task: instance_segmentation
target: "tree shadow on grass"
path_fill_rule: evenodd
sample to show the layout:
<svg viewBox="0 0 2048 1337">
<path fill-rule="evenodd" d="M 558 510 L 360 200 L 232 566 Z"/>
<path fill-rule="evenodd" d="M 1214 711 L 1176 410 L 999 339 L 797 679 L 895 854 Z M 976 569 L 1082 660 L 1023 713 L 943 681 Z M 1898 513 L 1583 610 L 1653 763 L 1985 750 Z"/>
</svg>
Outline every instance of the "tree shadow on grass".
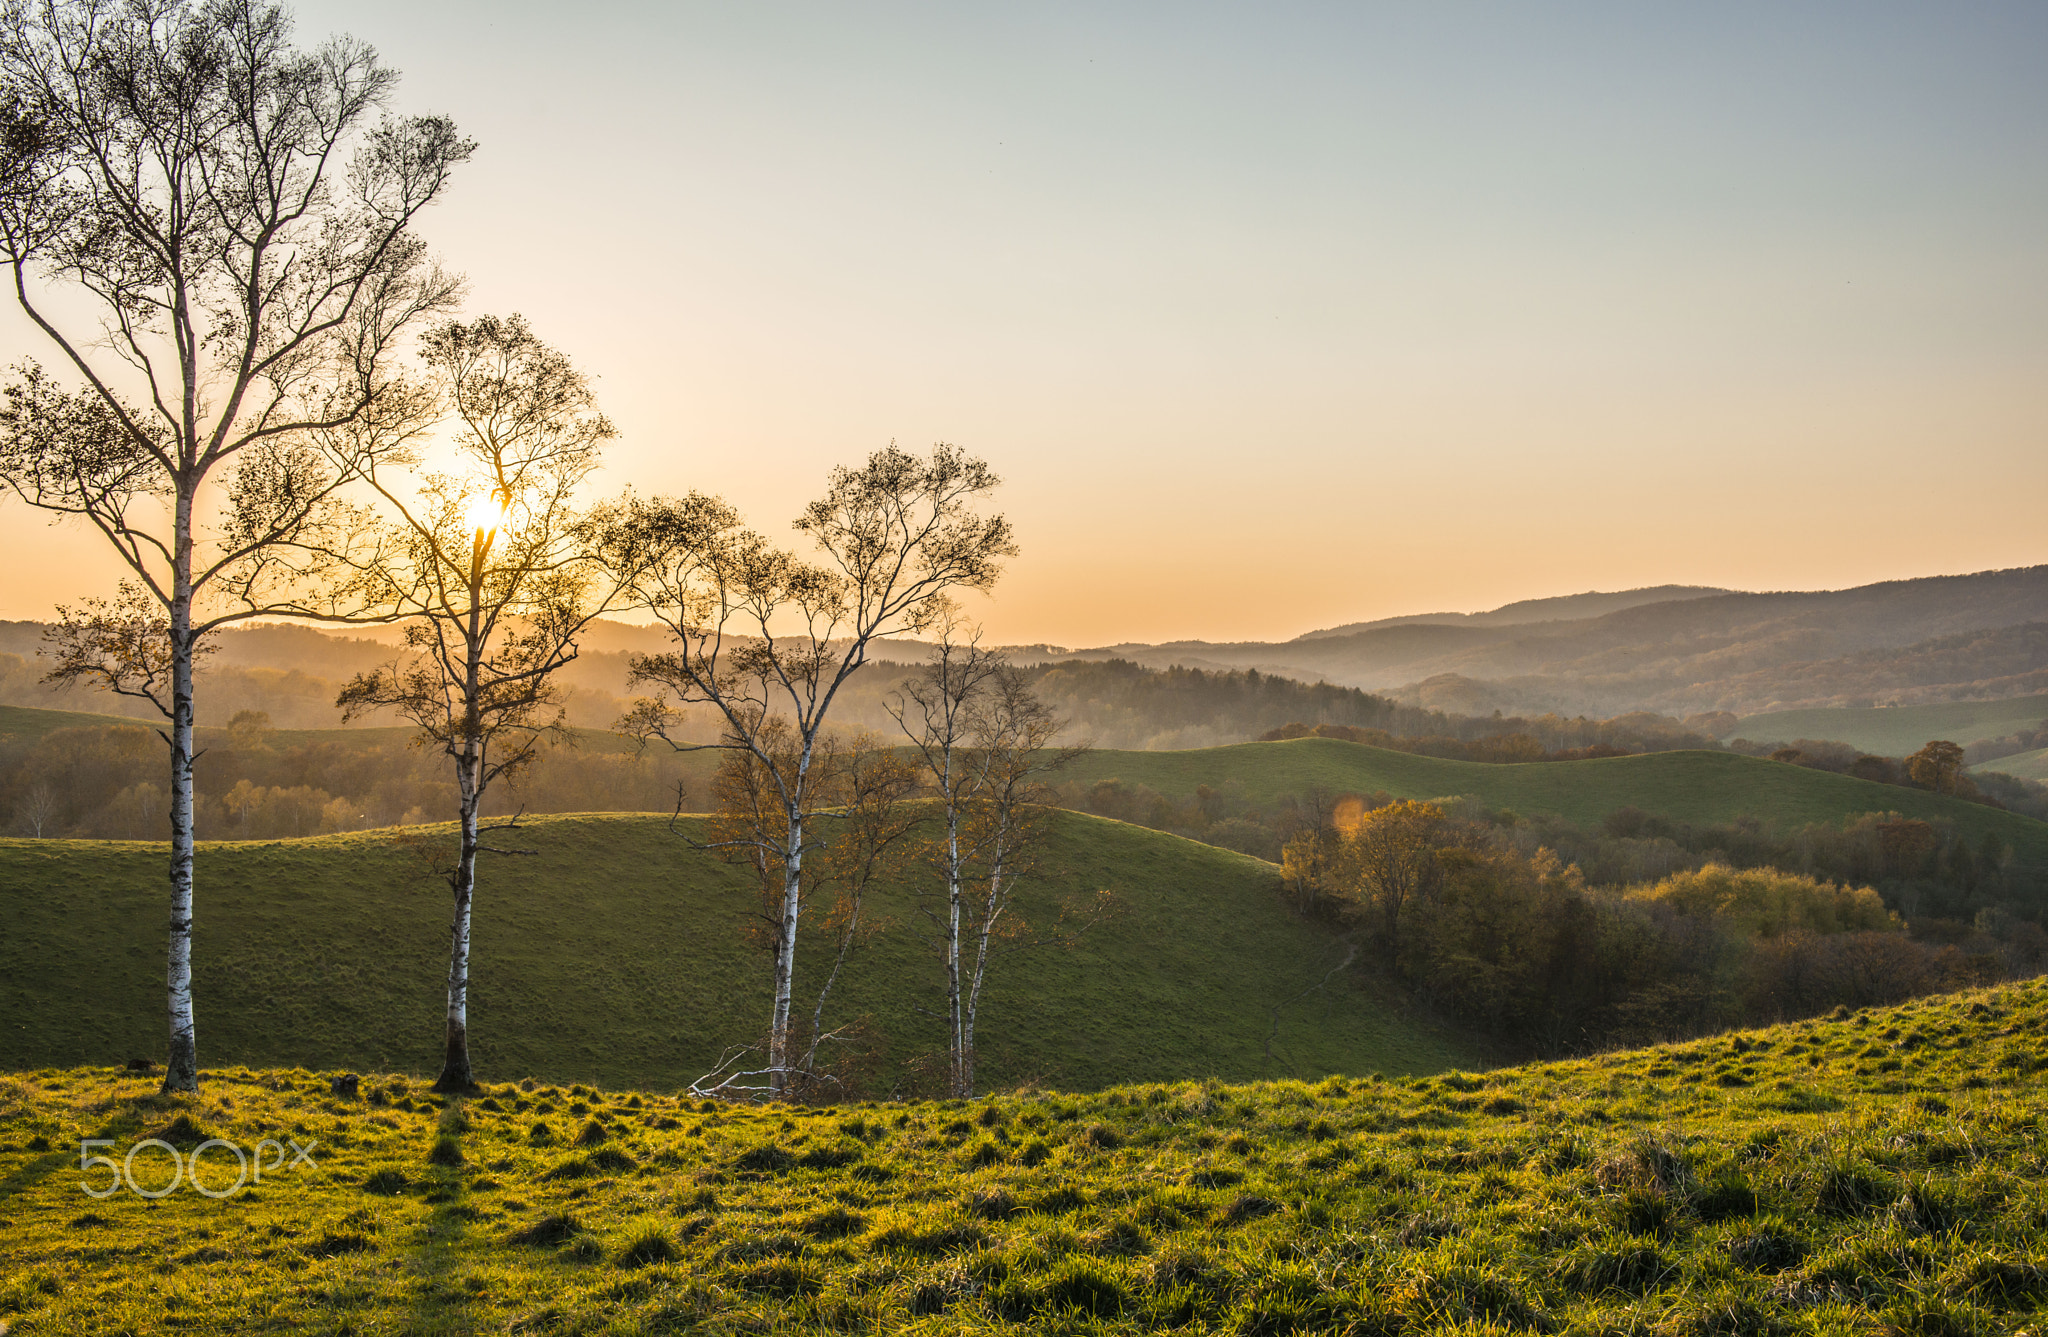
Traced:
<svg viewBox="0 0 2048 1337">
<path fill-rule="evenodd" d="M 465 1164 L 430 1162 L 425 1200 L 435 1211 L 405 1255 L 407 1270 L 412 1282 L 411 1320 L 404 1331 L 422 1337 L 475 1333 L 479 1329 L 471 1293 L 460 1284 L 471 1215 Z M 456 1096 L 445 1100 L 441 1130 L 436 1135 L 436 1153 L 452 1142 L 459 1152 L 459 1135 L 450 1130 L 450 1113 L 459 1124 L 463 1102 Z"/>
</svg>

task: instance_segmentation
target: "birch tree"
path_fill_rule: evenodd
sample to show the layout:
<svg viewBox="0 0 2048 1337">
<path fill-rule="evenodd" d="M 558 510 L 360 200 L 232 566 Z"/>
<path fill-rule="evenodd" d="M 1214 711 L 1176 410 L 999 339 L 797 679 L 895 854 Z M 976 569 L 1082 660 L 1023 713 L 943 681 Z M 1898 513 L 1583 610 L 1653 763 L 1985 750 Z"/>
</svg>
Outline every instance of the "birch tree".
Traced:
<svg viewBox="0 0 2048 1337">
<path fill-rule="evenodd" d="M 937 946 L 944 965 L 950 1095 L 961 1095 L 969 1042 L 962 984 L 962 930 L 975 833 L 969 829 L 981 791 L 987 758 L 971 750 L 981 696 L 1002 661 L 981 646 L 978 632 L 961 637 L 959 624 L 949 617 L 939 624 L 940 635 L 930 661 L 906 682 L 890 711 L 913 744 L 928 792 L 937 797 L 939 829 L 928 843 L 929 858 L 939 882 L 939 906 L 926 908 L 937 929 Z"/>
<path fill-rule="evenodd" d="M 403 651 L 390 665 L 355 677 L 338 696 L 345 719 L 389 707 L 418 727 L 420 744 L 442 751 L 452 765 L 457 791 L 457 848 L 444 869 L 453 900 L 446 1001 L 445 1054 L 435 1091 L 461 1094 L 475 1087 L 467 1039 L 471 925 L 478 854 L 504 851 L 485 845 L 481 806 L 489 787 L 531 765 L 542 737 L 562 725 L 561 693 L 553 676 L 576 657 L 580 632 L 607 607 L 575 494 L 600 463 L 600 445 L 616 433 L 596 407 L 587 379 L 562 354 L 539 341 L 521 318 L 445 323 L 425 340 L 425 358 L 456 422 L 454 472 L 420 470 L 410 495 L 380 460 L 365 473 L 391 515 L 378 561 L 360 566 L 355 577 L 366 603 L 405 621 Z"/>
<path fill-rule="evenodd" d="M 197 1090 L 197 1045 L 192 994 L 194 661 L 206 636 L 226 622 L 275 610 L 276 557 L 310 535 L 323 548 L 345 536 L 349 518 L 332 503 L 362 461 L 327 456 L 311 438 L 321 429 L 400 412 L 387 367 L 399 342 L 422 320 L 452 307 L 458 285 L 430 262 L 412 226 L 472 149 L 446 117 L 386 115 L 396 77 L 366 44 L 338 37 L 309 52 L 293 48 L 287 12 L 256 0 L 17 0 L 0 9 L 0 244 L 17 304 L 57 360 L 61 375 L 27 362 L 14 369 L 0 423 L 0 477 L 26 502 L 95 528 L 129 571 L 118 599 L 69 612 L 58 624 L 56 681 L 90 680 L 156 704 L 169 748 L 170 885 L 166 1091 Z M 388 439 L 375 431 L 353 438 L 367 448 Z"/>
<path fill-rule="evenodd" d="M 1034 873 L 1050 795 L 1041 777 L 1069 762 L 1084 749 L 1053 747 L 1062 723 L 1032 690 L 1025 675 L 979 642 L 978 634 L 956 635 L 958 625 L 947 623 L 924 670 L 906 682 L 893 712 L 911 742 L 938 810 L 938 830 L 929 841 L 929 862 L 938 877 L 938 892 L 929 911 L 943 965 L 951 1095 L 963 1099 L 974 1095 L 976 1035 L 982 996 L 993 960 L 1009 950 L 1061 940 L 1080 925 L 1035 936 L 1013 911 L 1017 889 Z"/>
<path fill-rule="evenodd" d="M 628 502 L 609 516 L 610 545 L 627 562 L 645 562 L 631 582 L 639 603 L 675 637 L 673 650 L 629 659 L 632 681 L 654 691 L 636 704 L 621 727 L 645 739 L 664 738 L 676 746 L 680 707 L 707 705 L 723 724 L 719 747 L 755 758 L 780 816 L 762 829 L 768 866 L 779 880 L 766 1080 L 772 1097 L 787 1094 L 798 929 L 805 912 L 804 860 L 816 846 L 812 827 L 814 767 L 834 700 L 864 664 L 877 637 L 922 632 L 945 612 L 948 591 L 990 589 L 1015 547 L 1007 519 L 977 511 L 1000 481 L 986 463 L 942 443 L 922 457 L 892 446 L 873 453 L 861 467 L 834 469 L 825 492 L 794 523 L 817 552 L 807 561 L 744 528 L 730 508 L 704 497 Z M 790 762 L 776 765 L 770 743 L 774 729 L 787 729 Z"/>
<path fill-rule="evenodd" d="M 790 1054 L 784 1069 L 746 1068 L 740 1062 L 761 1047 L 740 1045 L 690 1089 L 700 1095 L 750 1095 L 771 1090 L 788 1098 L 803 1098 L 837 1081 L 819 1060 L 824 1047 L 840 1034 L 826 1025 L 827 1004 L 854 949 L 870 936 L 874 926 L 866 912 L 865 893 L 877 877 L 900 870 L 900 850 L 919 820 L 915 806 L 905 802 L 918 788 L 915 769 L 879 740 L 865 731 L 850 735 L 830 732 L 812 750 L 803 817 L 807 832 L 800 905 L 823 908 L 805 919 L 814 941 L 819 938 L 830 962 L 810 1004 L 807 1034 L 792 1023 Z M 760 893 L 759 921 L 771 950 L 783 940 L 787 902 L 782 881 L 787 815 L 780 803 L 800 754 L 788 721 L 774 718 L 760 728 L 757 748 L 732 748 L 724 753 L 713 783 L 714 810 L 708 824 L 708 840 L 693 844 L 753 869 Z"/>
</svg>

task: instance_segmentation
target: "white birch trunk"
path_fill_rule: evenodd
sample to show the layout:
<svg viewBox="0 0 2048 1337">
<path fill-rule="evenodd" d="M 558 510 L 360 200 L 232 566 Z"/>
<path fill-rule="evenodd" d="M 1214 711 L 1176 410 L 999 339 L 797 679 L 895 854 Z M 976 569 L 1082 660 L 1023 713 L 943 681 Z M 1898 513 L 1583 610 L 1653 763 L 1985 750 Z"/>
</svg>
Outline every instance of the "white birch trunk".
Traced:
<svg viewBox="0 0 2048 1337">
<path fill-rule="evenodd" d="M 171 855 L 169 873 L 171 888 L 167 975 L 169 1045 L 163 1089 L 167 1092 L 197 1092 L 198 1076 L 191 962 L 195 856 L 193 752 L 194 705 L 191 564 L 191 501 L 182 496 L 178 499 L 170 624 L 171 649 L 170 796 Z"/>
<path fill-rule="evenodd" d="M 964 1095 L 967 1032 L 964 1023 L 960 952 L 962 883 L 958 829 L 959 821 L 958 803 L 947 778 L 947 819 L 948 823 L 947 878 L 948 912 L 945 941 L 948 1000 L 949 1045 L 951 1052 L 950 1094 L 956 1098 Z"/>
<path fill-rule="evenodd" d="M 992 933 L 1003 907 L 1003 850 L 999 843 L 990 871 L 987 898 L 976 926 L 976 938 L 970 983 L 964 1009 L 962 1036 L 961 1088 L 955 1093 L 958 1098 L 973 1098 L 975 1082 L 975 1038 L 979 999 L 987 970 Z"/>
<path fill-rule="evenodd" d="M 770 1090 L 775 1099 L 787 1093 L 789 1073 L 789 1017 L 792 1001 L 798 921 L 801 905 L 801 865 L 803 849 L 803 822 L 800 804 L 791 804 L 788 810 L 788 838 L 781 919 L 776 947 L 773 1005 L 769 1043 Z"/>
<path fill-rule="evenodd" d="M 444 1067 L 433 1088 L 436 1092 L 457 1093 L 472 1091 L 475 1086 L 467 1044 L 467 997 L 472 909 L 476 858 L 479 844 L 480 760 L 473 740 L 458 760 L 457 772 L 460 795 L 460 848 L 453 881 L 454 902 L 451 930 L 451 951 L 448 977 Z"/>
</svg>

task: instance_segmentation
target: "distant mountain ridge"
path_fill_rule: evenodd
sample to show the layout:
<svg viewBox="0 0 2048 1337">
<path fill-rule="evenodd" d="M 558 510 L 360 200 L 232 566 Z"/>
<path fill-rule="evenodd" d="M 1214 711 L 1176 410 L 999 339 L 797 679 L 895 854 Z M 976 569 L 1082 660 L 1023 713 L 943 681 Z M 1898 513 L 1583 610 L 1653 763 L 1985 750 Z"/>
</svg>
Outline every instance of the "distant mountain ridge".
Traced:
<svg viewBox="0 0 2048 1337">
<path fill-rule="evenodd" d="M 1563 713 L 1608 716 L 1638 709 L 1680 714 L 1717 709 L 1749 714 L 1782 709 L 1908 700 L 1919 703 L 2025 695 L 2048 687 L 2048 565 L 1884 582 L 1838 591 L 1688 593 L 1590 616 L 1504 623 L 1390 620 L 1278 642 L 1126 644 L 1076 652 L 1084 658 L 1123 658 L 1152 667 L 1247 669 L 1386 692 L 1405 703 L 1461 713 Z M 1555 603 L 1568 608 L 1590 596 L 1569 596 Z"/>
<path fill-rule="evenodd" d="M 1732 592 L 1680 584 L 1521 601 L 1482 613 L 1415 615 L 1324 629 L 1284 641 L 1123 643 L 1072 651 L 1049 645 L 1007 647 L 1020 664 L 1123 659 L 1146 668 L 1244 671 L 1373 691 L 1408 706 L 1460 715 L 1559 713 L 1604 718 L 1639 710 L 1683 717 L 1713 710 L 1748 715 L 1788 710 L 1997 700 L 2048 692 L 2048 565 L 1892 581 L 1833 591 Z M 224 632 L 206 671 L 217 679 L 235 675 L 280 727 L 329 727 L 337 683 L 390 659 L 392 628 L 351 628 L 332 633 L 303 626 L 265 625 Z M 606 728 L 628 688 L 626 656 L 667 646 L 661 629 L 607 621 L 592 626 L 579 661 L 564 672 L 576 723 Z M 44 624 L 0 621 L 0 702 L 143 715 L 147 707 L 87 691 L 57 695 L 37 682 L 48 666 L 36 658 Z M 868 658 L 883 673 L 922 661 L 930 647 L 908 638 L 876 642 Z"/>
<path fill-rule="evenodd" d="M 1477 626 L 1499 626 L 1584 619 L 1646 604 L 1672 602 L 1738 592 L 1717 587 L 1674 585 L 1663 585 L 1616 592 L 1591 592 L 1518 601 L 1487 611 L 1472 613 L 1443 612 L 1389 617 L 1309 632 L 1293 639 L 1297 642 L 1349 635 L 1385 627 L 1419 624 Z"/>
</svg>

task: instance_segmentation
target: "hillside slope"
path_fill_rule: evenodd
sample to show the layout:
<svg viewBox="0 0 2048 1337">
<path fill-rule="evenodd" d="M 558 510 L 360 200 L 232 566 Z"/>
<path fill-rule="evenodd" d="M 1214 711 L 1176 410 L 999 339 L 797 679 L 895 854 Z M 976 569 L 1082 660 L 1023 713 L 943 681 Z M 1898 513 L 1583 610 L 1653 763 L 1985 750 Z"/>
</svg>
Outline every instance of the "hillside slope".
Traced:
<svg viewBox="0 0 2048 1337">
<path fill-rule="evenodd" d="M 1557 711 L 1608 716 L 1642 708 L 1678 714 L 1710 710 L 1754 712 L 1794 705 L 1847 705 L 1860 698 L 1936 701 L 2030 694 L 2048 687 L 2048 565 L 1888 582 L 1837 591 L 1702 594 L 1544 622 L 1478 625 L 1471 621 L 1394 621 L 1274 643 L 1183 642 L 1154 646 L 1127 644 L 1080 652 L 1091 657 L 1118 656 L 1156 668 L 1174 664 L 1247 668 L 1395 693 L 1404 703 L 1467 713 Z"/>
<path fill-rule="evenodd" d="M 1898 757 L 1909 755 L 1931 740 L 1942 739 L 1964 744 L 2038 728 L 2048 717 L 2048 694 L 2002 700 L 1961 702 L 1886 708 L 1822 708 L 1774 712 L 1743 717 L 1734 733 L 1761 742 L 1790 740 L 1797 738 L 1845 742 L 1877 754 Z"/>
<path fill-rule="evenodd" d="M 1306 633 L 1293 639 L 1297 642 L 1324 639 L 1405 624 L 1484 626 L 1507 626 L 1586 619 L 1646 604 L 1677 601 L 1740 592 L 1719 587 L 1666 585 L 1611 592 L 1592 591 L 1579 594 L 1521 600 L 1491 610 L 1469 613 L 1447 612 L 1405 615 L 1346 624 Z"/>
<path fill-rule="evenodd" d="M 1240 784 L 1247 797 L 1260 802 L 1318 787 L 1335 793 L 1384 791 L 1396 797 L 1425 798 L 1470 795 L 1492 807 L 1592 824 L 1624 805 L 1689 823 L 1721 823 L 1752 815 L 1787 827 L 1891 810 L 1923 820 L 1947 821 L 1974 838 L 1995 830 L 2027 863 L 2048 863 L 2048 823 L 1944 796 L 1730 753 L 1679 751 L 1590 760 L 1500 765 L 1431 758 L 1332 739 L 1306 738 L 1177 752 L 1096 752 L 1083 755 L 1064 776 L 1087 784 L 1116 777 L 1176 797 L 1191 795 L 1199 785 Z"/>
<path fill-rule="evenodd" d="M 402 1081 L 372 1078 L 361 1101 L 336 1099 L 305 1070 L 214 1072 L 200 1098 L 159 1098 L 151 1081 L 100 1067 L 0 1080 L 0 1310 L 26 1334 L 323 1332 L 1248 1334 L 1637 1333 L 1690 1337 L 1791 1337 L 1802 1332 L 1940 1337 L 2037 1331 L 2048 1306 L 2041 1171 L 2048 991 L 2034 983 L 1584 1060 L 1425 1079 L 1133 1086 L 1091 1096 L 1029 1095 L 907 1105 L 756 1109 L 636 1093 L 496 1084 L 483 1098 L 440 1105 Z M 123 1192 L 89 1205 L 81 1196 L 80 1140 L 104 1137 L 121 1150 L 152 1133 L 188 1150 L 207 1136 L 246 1146 L 284 1131 L 315 1155 L 222 1202 L 182 1189 L 154 1202 Z M 168 1153 L 148 1148 L 132 1171 L 144 1188 L 168 1180 Z M 205 1164 L 216 1193 L 234 1172 L 219 1150 Z"/>
<path fill-rule="evenodd" d="M 1999 772 L 2025 779 L 2048 782 L 2048 747 L 1989 761 L 1970 768 L 1974 772 Z"/>
<path fill-rule="evenodd" d="M 1111 891 L 1113 907 L 1074 950 L 1026 950 L 996 963 L 983 1007 L 981 1068 L 992 1084 L 1038 1080 L 1074 1088 L 1206 1074 L 1227 1078 L 1371 1071 L 1422 1072 L 1473 1060 L 1468 1047 L 1405 1020 L 1341 981 L 1317 988 L 1348 950 L 1325 929 L 1291 917 L 1276 895 L 1276 869 L 1246 856 L 1102 819 L 1063 813 L 1045 855 L 1045 884 L 1021 908 L 1037 922 L 1052 923 L 1062 902 Z M 708 1070 L 727 1045 L 757 1038 L 767 1017 L 768 960 L 747 938 L 756 905 L 738 870 L 689 848 L 656 816 L 539 817 L 493 840 L 535 850 L 533 857 L 486 859 L 476 903 L 471 1030 L 480 1074 L 675 1087 Z M 199 853 L 195 963 L 202 1062 L 435 1071 L 438 1065 L 447 929 L 446 887 L 386 831 L 292 841 L 208 844 Z M 124 1060 L 162 1052 L 163 846 L 139 843 L 0 840 L 0 1068 Z M 871 1078 L 887 1091 L 904 1063 L 940 1047 L 943 1029 L 910 1005 L 936 1005 L 937 964 L 925 946 L 913 896 L 891 887 L 870 897 L 869 920 L 883 930 L 849 967 L 827 1023 L 868 1016 L 878 1053 Z M 823 980 L 815 952 L 799 976 L 799 1003 Z"/>
</svg>

